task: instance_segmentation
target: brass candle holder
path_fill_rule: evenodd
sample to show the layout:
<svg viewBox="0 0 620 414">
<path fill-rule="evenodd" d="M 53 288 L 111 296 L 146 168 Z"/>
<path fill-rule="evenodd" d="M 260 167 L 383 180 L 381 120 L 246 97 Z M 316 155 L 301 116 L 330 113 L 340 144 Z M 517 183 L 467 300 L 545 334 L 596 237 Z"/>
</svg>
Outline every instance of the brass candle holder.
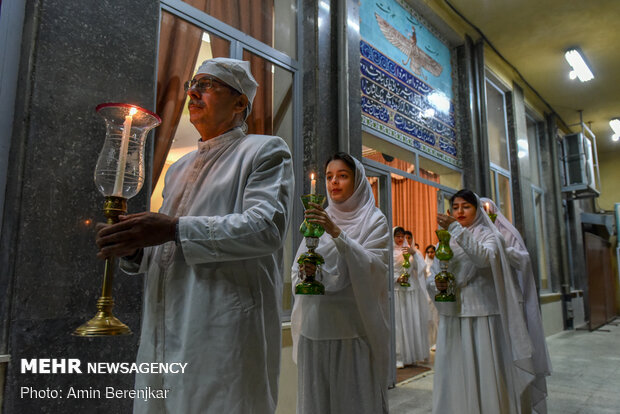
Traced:
<svg viewBox="0 0 620 414">
<path fill-rule="evenodd" d="M 127 213 L 127 200 L 139 193 L 144 181 L 144 150 L 147 132 L 161 123 L 161 119 L 154 113 L 135 105 L 123 103 L 105 103 L 97 106 L 96 110 L 106 121 L 106 137 L 96 165 L 94 181 L 100 192 L 105 196 L 104 213 L 108 224 L 116 224 L 119 220 L 119 216 Z M 112 288 L 114 277 L 115 257 L 105 259 L 104 275 L 101 295 L 97 302 L 97 313 L 93 318 L 76 329 L 72 335 L 84 337 L 111 336 L 132 334 L 130 328 L 112 314 L 114 303 L 112 296 Z"/>
<path fill-rule="evenodd" d="M 97 302 L 97 313 L 93 318 L 76 329 L 73 334 L 76 336 L 88 336 L 86 337 L 101 336 L 127 335 L 132 333 L 129 327 L 123 323 L 112 314 L 112 309 L 114 305 L 114 300 L 112 296 L 112 288 L 114 279 L 115 257 L 110 257 L 105 260 L 104 275 L 101 295 Z M 126 214 L 127 210 L 127 199 L 120 197 L 109 196 L 105 198 L 104 207 L 104 213 L 107 220 L 107 224 L 116 224 L 120 215 Z"/>
<path fill-rule="evenodd" d="M 299 256 L 297 262 L 300 266 L 300 274 L 302 281 L 295 286 L 295 294 L 304 295 L 323 295 L 325 292 L 325 287 L 317 278 L 320 274 L 320 266 L 325 263 L 323 257 L 315 251 L 319 244 L 319 239 L 324 233 L 324 228 L 316 223 L 311 223 L 304 219 L 300 227 L 300 232 L 304 237 L 308 251 Z M 323 206 L 326 199 L 325 195 L 313 194 L 301 195 L 302 202 L 306 210 L 310 208 L 309 203 L 311 202 Z"/>
<path fill-rule="evenodd" d="M 407 252 L 402 254 L 404 259 L 403 264 L 403 272 L 396 281 L 403 287 L 410 287 L 411 285 L 409 282 L 410 275 L 408 271 L 411 265 L 410 264 L 410 259 L 411 253 Z"/>
</svg>

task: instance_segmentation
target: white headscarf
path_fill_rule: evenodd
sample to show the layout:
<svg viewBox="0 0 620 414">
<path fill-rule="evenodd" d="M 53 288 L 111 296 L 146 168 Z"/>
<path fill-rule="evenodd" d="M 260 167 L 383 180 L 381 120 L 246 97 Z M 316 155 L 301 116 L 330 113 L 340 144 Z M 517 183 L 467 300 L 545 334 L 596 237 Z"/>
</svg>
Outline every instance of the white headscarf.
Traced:
<svg viewBox="0 0 620 414">
<path fill-rule="evenodd" d="M 408 241 L 404 237 L 402 245 L 398 245 L 395 240 L 395 232 L 397 228 L 404 229 L 400 226 L 395 226 L 392 230 L 393 259 L 393 263 L 394 277 L 397 278 L 401 275 L 403 270 L 402 265 L 404 262 L 404 258 L 402 252 L 402 247 L 409 247 Z"/>
<path fill-rule="evenodd" d="M 472 224 L 467 228 L 475 238 L 484 232 L 491 232 L 496 246 L 497 255 L 490 260 L 493 277 L 504 335 L 507 342 L 512 350 L 512 360 L 516 370 L 518 381 L 517 385 L 519 392 L 523 391 L 534 378 L 534 371 L 532 359 L 532 345 L 523 315 L 520 303 L 522 295 L 512 276 L 510 264 L 505 252 L 505 243 L 503 237 L 484 210 L 480 199 L 476 194 L 477 204 L 476 215 Z M 450 246 L 454 253 L 453 261 L 466 254 L 456 241 L 450 240 Z M 460 269 L 466 273 L 465 279 L 470 279 L 477 270 L 472 261 L 466 260 L 467 265 Z"/>
<path fill-rule="evenodd" d="M 506 254 L 511 264 L 516 271 L 524 302 L 524 310 L 527 327 L 533 346 L 533 359 L 534 367 L 537 378 L 532 389 L 532 403 L 535 410 L 537 403 L 543 403 L 547 393 L 544 377 L 551 374 L 551 364 L 546 343 L 539 306 L 537 288 L 529 254 L 523 239 L 518 231 L 512 224 L 501 212 L 493 201 L 487 198 L 480 198 L 482 205 L 488 206 L 489 212 L 497 215 L 496 219 L 494 224 L 503 236 L 506 243 Z"/>
<path fill-rule="evenodd" d="M 325 210 L 342 232 L 339 238 L 344 240 L 347 246 L 343 255 L 339 252 L 333 238 L 326 233 L 321 237 L 319 246 L 315 251 L 324 257 L 326 273 L 337 274 L 346 273 L 354 295 L 355 303 L 363 324 L 364 334 L 368 341 L 372 352 L 373 368 L 387 389 L 389 362 L 389 318 L 388 281 L 390 234 L 386 218 L 375 205 L 374 197 L 361 163 L 353 157 L 355 164 L 355 186 L 353 194 L 343 202 L 337 203 L 328 196 L 329 205 Z M 323 297 L 295 296 L 295 303 L 292 316 L 292 331 L 294 343 L 293 355 L 296 361 L 296 346 L 300 334 L 301 324 L 304 319 L 302 313 L 312 311 L 312 306 L 319 306 Z M 330 300 L 337 300 L 338 293 L 329 294 L 330 281 L 326 275 L 322 281 L 326 288 L 326 296 L 330 296 Z M 320 329 L 333 331 L 333 320 L 328 321 L 313 321 L 321 324 Z M 303 240 L 297 252 L 297 257 L 307 249 Z M 293 266 L 293 276 L 298 273 L 296 262 Z M 347 269 L 337 268 L 339 263 Z"/>
</svg>

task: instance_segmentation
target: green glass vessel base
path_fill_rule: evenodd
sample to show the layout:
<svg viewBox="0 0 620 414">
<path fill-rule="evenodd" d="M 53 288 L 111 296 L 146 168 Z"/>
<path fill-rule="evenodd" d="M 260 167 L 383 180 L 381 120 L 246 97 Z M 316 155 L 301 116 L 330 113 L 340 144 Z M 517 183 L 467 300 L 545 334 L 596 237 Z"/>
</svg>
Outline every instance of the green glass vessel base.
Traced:
<svg viewBox="0 0 620 414">
<path fill-rule="evenodd" d="M 455 294 L 439 293 L 435 295 L 435 301 L 438 302 L 454 302 L 456 301 Z"/>
<path fill-rule="evenodd" d="M 311 281 L 301 282 L 295 286 L 295 294 L 302 295 L 325 295 L 325 288 L 323 284 L 315 280 Z"/>
</svg>

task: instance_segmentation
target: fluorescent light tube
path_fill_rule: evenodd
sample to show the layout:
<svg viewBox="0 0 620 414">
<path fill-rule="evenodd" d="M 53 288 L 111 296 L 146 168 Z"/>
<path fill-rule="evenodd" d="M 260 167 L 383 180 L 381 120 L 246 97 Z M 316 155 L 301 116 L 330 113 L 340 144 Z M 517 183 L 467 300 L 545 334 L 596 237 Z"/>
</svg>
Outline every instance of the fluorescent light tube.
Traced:
<svg viewBox="0 0 620 414">
<path fill-rule="evenodd" d="M 612 129 L 616 134 L 620 134 L 620 119 L 616 118 L 613 118 L 609 123 L 609 124 Z"/>
<path fill-rule="evenodd" d="M 570 49 L 565 54 L 566 59 L 573 69 L 581 82 L 585 82 L 590 80 L 594 78 L 594 76 L 583 58 L 578 50 L 574 49 Z"/>
</svg>

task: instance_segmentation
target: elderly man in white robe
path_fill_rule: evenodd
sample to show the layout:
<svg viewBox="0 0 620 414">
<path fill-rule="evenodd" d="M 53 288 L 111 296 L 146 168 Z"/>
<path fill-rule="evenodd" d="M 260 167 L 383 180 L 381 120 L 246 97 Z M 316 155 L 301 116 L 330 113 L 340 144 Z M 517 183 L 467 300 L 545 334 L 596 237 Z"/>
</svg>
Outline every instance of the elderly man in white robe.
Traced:
<svg viewBox="0 0 620 414">
<path fill-rule="evenodd" d="M 192 80 L 185 84 L 191 121 L 200 135 L 196 149 L 173 164 L 166 173 L 163 204 L 158 214 L 147 212 L 125 216 L 115 225 L 100 225 L 97 237 L 100 257 L 123 256 L 122 267 L 129 272 L 146 274 L 142 329 L 137 362 L 188 363 L 184 374 L 137 374 L 136 389 L 170 389 L 167 399 L 134 400 L 134 413 L 211 413 L 224 414 L 273 413 L 276 409 L 281 342 L 282 247 L 290 214 L 294 183 L 291 155 L 286 143 L 280 137 L 246 134 L 243 127 L 258 86 L 251 73 L 249 63 L 232 59 L 216 58 L 203 62 Z"/>
</svg>

